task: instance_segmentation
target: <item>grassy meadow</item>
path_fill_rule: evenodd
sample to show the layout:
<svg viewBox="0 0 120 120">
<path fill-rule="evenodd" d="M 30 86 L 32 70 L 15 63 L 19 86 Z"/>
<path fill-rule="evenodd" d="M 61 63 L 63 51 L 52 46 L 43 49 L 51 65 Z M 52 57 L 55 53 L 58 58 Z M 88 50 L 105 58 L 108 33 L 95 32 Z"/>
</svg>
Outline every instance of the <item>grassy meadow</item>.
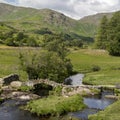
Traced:
<svg viewBox="0 0 120 120">
<path fill-rule="evenodd" d="M 85 77 L 83 82 L 87 84 L 93 84 L 97 85 L 101 84 L 102 85 L 107 84 L 105 85 L 110 84 L 114 85 L 116 84 L 120 84 L 120 57 L 118 57 L 110 56 L 107 51 L 101 50 L 84 49 L 80 49 L 82 50 L 73 51 L 69 56 L 69 57 L 71 60 L 74 67 L 74 70 L 79 72 L 81 73 L 85 73 Z M 94 68 L 95 68 L 97 67 L 100 69 L 95 71 L 94 72 Z"/>
<path fill-rule="evenodd" d="M 120 57 L 116 57 L 108 55 L 108 54 L 106 51 L 102 50 L 82 49 L 77 49 L 79 50 L 71 50 L 71 52 L 68 56 L 68 58 L 70 58 L 72 62 L 74 70 L 81 73 L 85 73 L 84 83 L 91 84 L 120 84 Z M 25 80 L 27 79 L 27 75 L 20 67 L 19 54 L 20 52 L 29 51 L 33 51 L 37 49 L 37 51 L 41 49 L 37 48 L 19 47 L 14 47 L 0 46 L 0 77 L 3 77 L 10 74 L 14 73 L 18 73 L 20 76 L 21 80 Z M 94 67 L 97 67 L 95 66 L 99 67 L 99 69 L 98 71 L 94 71 Z"/>
<path fill-rule="evenodd" d="M 24 81 L 25 80 L 27 79 L 27 75 L 26 72 L 23 71 L 20 66 L 19 55 L 19 53 L 25 51 L 29 50 L 31 51 L 35 48 L 27 48 L 23 47 L 25 48 L 16 47 L 0 46 L 0 77 L 2 77 L 7 76 L 7 75 L 16 73 L 20 75 L 20 79 Z"/>
</svg>

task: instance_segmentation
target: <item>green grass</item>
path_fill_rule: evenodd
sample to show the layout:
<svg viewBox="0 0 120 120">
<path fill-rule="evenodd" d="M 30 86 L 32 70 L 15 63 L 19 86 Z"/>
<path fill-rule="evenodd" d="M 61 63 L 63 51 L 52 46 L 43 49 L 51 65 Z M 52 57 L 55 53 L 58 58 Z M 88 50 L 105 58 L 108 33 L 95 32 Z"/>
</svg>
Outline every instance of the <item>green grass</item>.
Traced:
<svg viewBox="0 0 120 120">
<path fill-rule="evenodd" d="M 71 52 L 69 56 L 67 56 L 71 59 L 73 66 L 74 70 L 81 73 L 85 73 L 84 83 L 91 84 L 110 84 L 114 85 L 116 84 L 120 84 L 120 57 L 115 57 L 108 55 L 109 54 L 105 51 L 97 50 L 85 49 L 81 49 L 76 51 L 75 50 L 71 50 Z M 20 48 L 16 47 L 12 47 L 0 46 L 0 77 L 3 77 L 10 74 L 15 73 L 19 74 L 21 78 L 21 80 L 26 80 L 27 78 L 27 73 L 20 69 L 20 62 L 18 57 L 20 52 L 26 51 L 30 51 L 32 52 L 37 48 L 29 48 L 24 47 Z M 93 68 L 94 66 L 98 66 L 100 67 L 100 71 L 93 72 Z M 37 50 L 40 50 L 38 47 Z"/>
<path fill-rule="evenodd" d="M 94 115 L 90 115 L 89 118 L 89 120 L 120 120 L 120 100 L 107 107 L 104 111 L 98 112 L 98 113 Z"/>
<path fill-rule="evenodd" d="M 86 107 L 85 106 L 83 103 L 83 100 L 81 96 L 79 95 L 73 95 L 75 96 L 68 97 L 64 97 L 52 96 L 47 97 L 49 98 L 45 98 L 37 100 L 36 100 L 29 102 L 26 108 L 28 110 L 32 113 L 36 113 L 39 116 L 45 116 L 43 115 L 50 116 L 59 116 L 68 112 L 70 112 L 80 110 Z"/>
<path fill-rule="evenodd" d="M 20 49 L 22 48 L 14 48 L 2 46 L 0 48 L 0 77 L 2 77 L 6 76 L 10 74 L 16 73 L 20 75 L 20 77 L 22 80 L 27 79 L 27 75 L 24 71 L 20 69 L 20 64 L 19 59 L 18 57 L 21 50 Z"/>
<path fill-rule="evenodd" d="M 81 73 L 85 73 L 85 77 L 83 81 L 84 83 L 89 84 L 112 84 L 114 85 L 119 83 L 120 85 L 120 57 L 116 57 L 108 55 L 108 53 L 107 52 L 102 50 L 97 50 L 86 49 L 82 50 L 72 51 L 72 52 L 69 56 L 69 57 L 72 61 L 73 66 L 75 71 L 77 71 Z M 100 67 L 100 71 L 93 72 L 93 68 L 94 66 L 98 66 Z"/>
<path fill-rule="evenodd" d="M 96 72 L 86 74 L 86 77 L 84 79 L 84 83 L 96 85 L 115 85 L 120 84 L 120 70 L 108 70 L 104 71 Z"/>
</svg>

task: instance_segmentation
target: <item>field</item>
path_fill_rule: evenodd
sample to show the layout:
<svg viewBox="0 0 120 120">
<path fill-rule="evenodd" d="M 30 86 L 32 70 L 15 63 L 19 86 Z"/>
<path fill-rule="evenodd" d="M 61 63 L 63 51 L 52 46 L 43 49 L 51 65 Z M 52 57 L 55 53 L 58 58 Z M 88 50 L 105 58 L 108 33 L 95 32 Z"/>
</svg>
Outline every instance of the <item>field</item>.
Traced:
<svg viewBox="0 0 120 120">
<path fill-rule="evenodd" d="M 68 57 L 71 59 L 73 66 L 74 70 L 81 73 L 85 73 L 84 83 L 91 84 L 111 84 L 115 85 L 116 84 L 120 84 L 120 57 L 115 57 L 108 55 L 108 53 L 106 51 L 102 50 L 82 49 L 78 50 L 71 50 L 71 52 Z M 19 53 L 25 51 L 33 51 L 36 49 L 38 50 L 38 48 L 31 48 L 24 47 L 20 48 L 16 47 L 12 47 L 0 46 L 0 77 L 3 77 L 10 74 L 14 73 L 18 73 L 20 76 L 21 80 L 26 80 L 27 78 L 27 74 L 20 68 Z M 96 69 L 97 67 L 97 71 Z"/>
<path fill-rule="evenodd" d="M 22 48 L 18 47 L 14 47 L 0 46 L 0 78 L 6 76 L 10 74 L 12 74 L 16 73 L 20 75 L 20 79 L 23 81 L 27 79 L 27 75 L 26 72 L 21 69 L 20 64 L 19 57 L 19 53 L 25 51 L 29 50 L 31 51 L 35 48 L 24 48 L 26 47 Z"/>
<path fill-rule="evenodd" d="M 69 56 L 69 57 L 72 61 L 74 68 L 74 70 L 79 71 L 77 72 L 85 73 L 84 83 L 91 84 L 120 84 L 120 57 L 116 57 L 108 55 L 108 53 L 106 51 L 102 50 L 97 50 L 87 49 L 83 49 L 85 50 L 81 50 L 73 51 Z M 98 71 L 94 68 L 99 68 Z"/>
</svg>

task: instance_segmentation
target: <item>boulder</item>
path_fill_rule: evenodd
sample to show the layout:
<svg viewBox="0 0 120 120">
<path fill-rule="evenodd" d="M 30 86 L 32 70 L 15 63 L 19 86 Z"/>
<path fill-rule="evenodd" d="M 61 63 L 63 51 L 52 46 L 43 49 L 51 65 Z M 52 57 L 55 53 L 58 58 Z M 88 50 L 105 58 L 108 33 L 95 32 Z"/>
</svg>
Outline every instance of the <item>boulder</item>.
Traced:
<svg viewBox="0 0 120 120">
<path fill-rule="evenodd" d="M 18 88 L 22 86 L 22 82 L 18 81 L 14 81 L 10 83 L 10 86 L 13 88 Z"/>
<path fill-rule="evenodd" d="M 17 97 L 21 100 L 30 100 L 31 99 L 29 95 L 24 95 Z"/>
<path fill-rule="evenodd" d="M 15 91 L 17 92 L 12 92 L 11 95 L 13 99 L 17 99 L 25 101 L 23 100 L 32 100 L 40 98 L 40 96 L 38 96 L 38 95 L 26 92 L 21 92 Z"/>
</svg>

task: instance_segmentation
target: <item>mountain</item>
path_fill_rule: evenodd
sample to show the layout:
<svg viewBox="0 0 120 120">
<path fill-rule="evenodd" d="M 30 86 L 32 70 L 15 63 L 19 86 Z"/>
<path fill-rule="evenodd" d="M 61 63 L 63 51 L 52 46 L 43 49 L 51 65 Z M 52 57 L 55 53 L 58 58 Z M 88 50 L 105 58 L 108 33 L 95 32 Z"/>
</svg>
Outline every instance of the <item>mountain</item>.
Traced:
<svg viewBox="0 0 120 120">
<path fill-rule="evenodd" d="M 53 10 L 47 9 L 35 9 L 31 8 L 14 6 L 2 3 L 0 3 L 0 24 L 3 24 L 9 29 L 11 28 L 14 29 L 21 31 L 23 31 L 29 34 L 34 34 L 36 30 L 40 30 L 46 28 L 53 32 L 57 33 L 61 33 L 61 32 L 69 34 L 72 34 L 76 36 L 84 39 L 85 37 L 89 38 L 89 37 L 93 38 L 96 32 L 97 27 L 99 22 L 103 15 L 108 15 L 106 16 L 111 17 L 112 15 L 112 13 L 106 13 L 98 14 L 90 16 L 85 17 L 79 20 L 75 20 L 64 15 L 64 14 L 57 12 Z M 1 25 L 1 29 L 3 26 Z"/>
<path fill-rule="evenodd" d="M 0 22 L 4 22 L 4 23 L 17 29 L 28 31 L 30 32 L 35 30 L 38 29 L 45 28 L 49 28 L 51 31 L 60 32 L 74 33 L 83 36 L 92 37 L 94 34 L 94 32 L 90 30 L 92 29 L 90 28 L 94 29 L 94 25 L 88 24 L 84 24 L 78 21 L 68 17 L 61 13 L 48 9 L 37 9 L 21 7 L 18 7 L 6 4 L 0 3 Z"/>
<path fill-rule="evenodd" d="M 110 12 L 112 13 L 99 13 L 97 14 L 84 17 L 81 19 L 79 21 L 84 24 L 86 23 L 87 24 L 93 24 L 97 26 L 99 25 L 100 21 L 101 20 L 103 16 L 107 16 L 107 17 L 109 20 L 112 16 L 114 12 Z"/>
</svg>

